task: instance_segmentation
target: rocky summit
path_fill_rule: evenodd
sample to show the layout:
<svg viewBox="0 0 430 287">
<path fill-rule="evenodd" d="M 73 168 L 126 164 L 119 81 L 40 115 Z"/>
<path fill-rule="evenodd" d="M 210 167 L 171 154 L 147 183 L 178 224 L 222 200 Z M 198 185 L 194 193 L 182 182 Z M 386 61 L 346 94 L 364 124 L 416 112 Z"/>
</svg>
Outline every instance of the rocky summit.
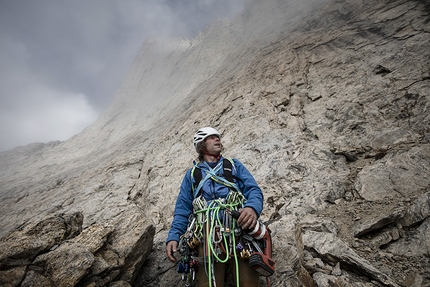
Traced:
<svg viewBox="0 0 430 287">
<path fill-rule="evenodd" d="M 327 0 L 321 1 L 249 0 L 241 14 L 232 21 L 218 20 L 193 39 L 154 39 L 145 41 L 110 105 L 97 121 L 75 136 L 63 142 L 37 143 L 0 153 L 0 286 L 111 286 L 185 286 L 175 266 L 166 259 L 164 248 L 182 178 L 196 156 L 192 143 L 192 135 L 202 126 L 211 126 L 221 131 L 226 157 L 235 157 L 245 164 L 262 188 L 265 198 L 262 219 L 271 230 L 276 271 L 270 278 L 270 286 L 415 286 L 430 286 L 430 2 L 423 0 Z M 265 278 L 261 277 L 261 286 L 267 286 Z"/>
</svg>

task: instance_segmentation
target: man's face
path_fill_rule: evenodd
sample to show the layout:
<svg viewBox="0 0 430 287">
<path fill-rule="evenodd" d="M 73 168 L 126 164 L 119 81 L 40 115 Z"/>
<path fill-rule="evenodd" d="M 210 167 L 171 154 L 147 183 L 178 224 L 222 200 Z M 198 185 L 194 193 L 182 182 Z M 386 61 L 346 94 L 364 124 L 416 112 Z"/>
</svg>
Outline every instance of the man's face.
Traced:
<svg viewBox="0 0 430 287">
<path fill-rule="evenodd" d="M 206 149 L 210 154 L 217 154 L 221 153 L 222 147 L 221 142 L 218 136 L 214 135 L 211 135 L 205 139 L 205 143 Z"/>
</svg>

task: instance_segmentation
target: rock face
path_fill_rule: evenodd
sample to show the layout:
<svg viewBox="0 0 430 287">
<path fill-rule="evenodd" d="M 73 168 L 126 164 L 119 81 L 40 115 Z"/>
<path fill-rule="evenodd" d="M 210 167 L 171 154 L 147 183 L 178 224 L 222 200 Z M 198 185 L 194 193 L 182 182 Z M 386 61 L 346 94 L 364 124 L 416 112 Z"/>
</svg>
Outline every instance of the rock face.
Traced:
<svg viewBox="0 0 430 287">
<path fill-rule="evenodd" d="M 263 217 L 272 231 L 276 272 L 271 278 L 271 286 L 428 286 L 430 265 L 430 171 L 430 7 L 427 1 L 363 1 L 343 0 L 309 1 L 256 0 L 248 2 L 245 9 L 232 23 L 219 20 L 194 39 L 146 41 L 111 104 L 98 120 L 81 133 L 66 141 L 20 147 L 0 154 L 0 286 L 181 286 L 180 276 L 164 256 L 164 242 L 171 222 L 175 199 L 183 176 L 195 156 L 191 142 L 194 131 L 203 126 L 213 126 L 221 132 L 226 156 L 239 158 L 252 173 L 265 194 Z"/>
</svg>

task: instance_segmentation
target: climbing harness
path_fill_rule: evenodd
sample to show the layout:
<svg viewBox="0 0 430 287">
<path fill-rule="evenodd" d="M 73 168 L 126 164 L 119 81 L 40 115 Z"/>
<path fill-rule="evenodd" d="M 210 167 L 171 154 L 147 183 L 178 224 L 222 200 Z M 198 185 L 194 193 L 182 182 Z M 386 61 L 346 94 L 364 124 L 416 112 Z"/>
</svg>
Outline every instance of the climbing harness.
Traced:
<svg viewBox="0 0 430 287">
<path fill-rule="evenodd" d="M 233 160 L 228 158 L 224 158 L 223 161 L 219 161 L 219 163 L 213 169 L 204 161 L 203 166 L 199 166 L 194 160 L 192 169 L 191 174 L 193 178 L 193 183 L 192 188 L 194 199 L 201 195 L 203 185 L 206 180 L 211 179 L 217 182 L 226 186 L 231 190 L 241 191 L 234 181 L 233 171 L 234 167 Z M 223 170 L 223 177 L 218 175 L 221 169 Z M 201 170 L 203 170 L 206 174 L 204 178 L 203 178 Z"/>
<path fill-rule="evenodd" d="M 184 258 L 179 262 L 177 271 L 183 274 L 182 279 L 188 284 L 195 279 L 195 267 L 199 266 L 204 267 L 209 280 L 209 286 L 216 286 L 213 265 L 215 262 L 226 263 L 229 259 L 233 257 L 235 261 L 236 271 L 238 275 L 238 259 L 237 253 L 238 247 L 236 241 L 235 231 L 237 230 L 236 222 L 233 218 L 228 210 L 239 210 L 245 201 L 244 195 L 236 191 L 231 191 L 226 199 L 219 199 L 213 200 L 208 203 L 201 195 L 193 201 L 194 213 L 190 216 L 187 230 L 181 238 L 180 244 L 180 251 Z M 195 264 L 197 253 L 196 248 L 200 243 L 204 243 L 202 262 Z M 236 286 L 239 286 L 238 277 L 237 275 L 237 281 Z M 190 267 L 183 267 L 188 264 Z"/>
<path fill-rule="evenodd" d="M 190 215 L 186 232 L 180 237 L 179 250 L 183 257 L 178 263 L 177 271 L 182 274 L 182 279 L 186 286 L 190 286 L 195 279 L 197 268 L 203 268 L 209 280 L 209 287 L 216 287 L 214 268 L 214 262 L 225 263 L 230 259 L 234 259 L 236 286 L 239 287 L 239 259 L 249 259 L 250 267 L 256 270 L 259 274 L 267 277 L 274 273 L 274 262 L 271 258 L 271 245 L 270 232 L 262 222 L 258 222 L 258 230 L 249 231 L 241 229 L 236 222 L 240 214 L 239 210 L 244 207 L 246 200 L 239 188 L 234 181 L 232 173 L 234 166 L 231 159 L 225 159 L 212 168 L 204 161 L 202 168 L 195 163 L 192 172 L 194 179 L 193 193 L 194 197 L 192 204 L 194 213 Z M 209 179 L 227 186 L 230 190 L 226 198 L 222 198 L 206 201 L 201 191 L 204 182 Z M 199 244 L 203 244 L 203 257 L 197 252 Z M 223 169 L 223 177 L 219 176 L 221 169 Z M 205 175 L 204 178 L 200 169 L 204 169 Z"/>
</svg>

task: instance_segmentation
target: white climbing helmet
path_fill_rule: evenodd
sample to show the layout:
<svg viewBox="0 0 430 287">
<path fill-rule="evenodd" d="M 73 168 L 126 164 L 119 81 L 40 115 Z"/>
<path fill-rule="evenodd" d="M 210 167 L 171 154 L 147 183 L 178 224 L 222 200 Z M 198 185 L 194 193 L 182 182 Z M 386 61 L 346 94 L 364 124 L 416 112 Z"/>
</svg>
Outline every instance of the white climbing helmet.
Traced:
<svg viewBox="0 0 430 287">
<path fill-rule="evenodd" d="M 195 134 L 193 139 L 194 147 L 197 148 L 198 143 L 203 141 L 208 137 L 212 135 L 216 135 L 216 136 L 220 137 L 220 135 L 218 131 L 211 127 L 206 127 L 199 129 Z"/>
</svg>

